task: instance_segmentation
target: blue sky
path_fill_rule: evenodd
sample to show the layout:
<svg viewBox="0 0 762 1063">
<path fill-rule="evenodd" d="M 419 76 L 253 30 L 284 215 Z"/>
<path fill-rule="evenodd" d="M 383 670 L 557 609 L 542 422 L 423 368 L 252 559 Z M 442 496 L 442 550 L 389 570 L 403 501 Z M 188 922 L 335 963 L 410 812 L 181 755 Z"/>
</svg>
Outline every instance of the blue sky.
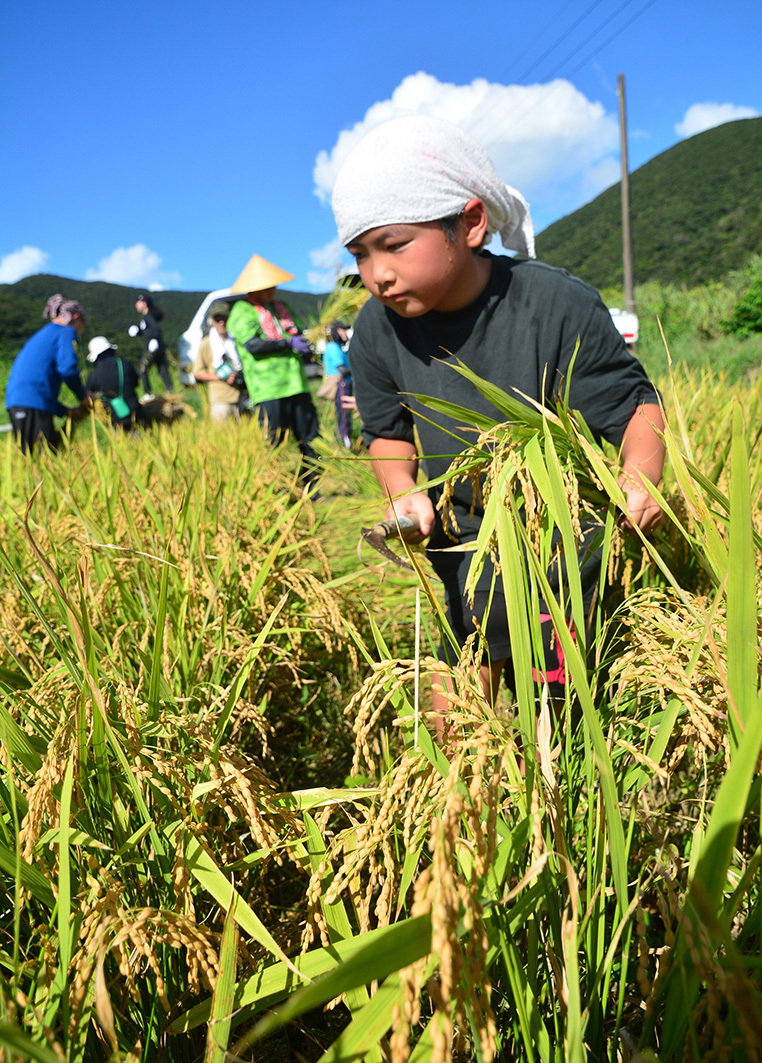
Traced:
<svg viewBox="0 0 762 1063">
<path fill-rule="evenodd" d="M 340 254 L 330 204 L 330 186 L 341 158 L 364 128 L 399 113 L 421 110 L 457 121 L 483 142 L 505 180 L 521 190 L 531 205 L 537 231 L 585 203 L 618 178 L 617 74 L 625 74 L 631 171 L 692 133 L 725 121 L 762 114 L 762 6 L 758 0 L 693 0 L 592 0 L 519 3 L 496 0 L 387 1 L 383 6 L 353 2 L 227 5 L 198 0 L 144 4 L 75 0 L 63 8 L 46 0 L 4 6 L 0 41 L 0 282 L 39 272 L 158 288 L 208 290 L 229 285 L 255 252 L 295 274 L 287 289 L 329 290 Z"/>
</svg>

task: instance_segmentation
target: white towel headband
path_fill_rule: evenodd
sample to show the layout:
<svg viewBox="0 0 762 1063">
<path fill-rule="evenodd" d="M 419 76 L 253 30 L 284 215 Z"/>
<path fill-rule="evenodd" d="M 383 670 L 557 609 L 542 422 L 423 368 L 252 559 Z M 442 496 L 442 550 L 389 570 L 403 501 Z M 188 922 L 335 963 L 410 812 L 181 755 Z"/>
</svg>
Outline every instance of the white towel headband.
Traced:
<svg viewBox="0 0 762 1063">
<path fill-rule="evenodd" d="M 481 199 L 487 211 L 489 235 L 499 231 L 504 248 L 534 257 L 534 231 L 528 205 L 520 192 L 503 183 L 484 149 L 468 134 L 454 124 L 432 116 L 412 115 L 392 120 L 374 128 L 354 147 L 342 165 L 334 184 L 332 204 L 341 242 L 344 246 L 363 233 L 381 225 L 432 221 L 458 214 L 472 197 Z"/>
</svg>

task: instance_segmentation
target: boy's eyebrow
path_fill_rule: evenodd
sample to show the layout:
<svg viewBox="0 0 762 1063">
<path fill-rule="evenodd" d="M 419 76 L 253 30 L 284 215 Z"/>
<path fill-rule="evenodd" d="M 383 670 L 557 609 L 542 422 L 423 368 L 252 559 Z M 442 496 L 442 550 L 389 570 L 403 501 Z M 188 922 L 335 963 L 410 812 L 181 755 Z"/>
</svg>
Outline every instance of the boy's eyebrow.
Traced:
<svg viewBox="0 0 762 1063">
<path fill-rule="evenodd" d="M 364 238 L 365 234 L 362 234 L 345 245 L 346 249 L 349 250 L 354 247 L 362 248 L 369 244 L 375 243 L 388 237 L 393 236 L 408 228 L 411 223 L 390 223 L 379 227 L 374 231 L 372 239 L 370 240 Z"/>
</svg>

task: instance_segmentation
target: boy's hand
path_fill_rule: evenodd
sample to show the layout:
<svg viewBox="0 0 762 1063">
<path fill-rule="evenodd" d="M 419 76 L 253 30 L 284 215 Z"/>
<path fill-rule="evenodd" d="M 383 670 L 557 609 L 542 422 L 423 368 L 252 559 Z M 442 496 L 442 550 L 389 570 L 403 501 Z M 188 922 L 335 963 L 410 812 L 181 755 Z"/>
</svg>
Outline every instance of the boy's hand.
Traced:
<svg viewBox="0 0 762 1063">
<path fill-rule="evenodd" d="M 373 440 L 369 448 L 375 474 L 386 496 L 401 496 L 387 509 L 386 519 L 392 519 L 396 511 L 398 516 L 413 514 L 418 518 L 420 531 L 405 536 L 412 543 L 420 542 L 430 534 L 434 524 L 434 508 L 427 494 L 415 489 L 418 465 L 416 448 L 413 443 L 381 437 Z"/>
<path fill-rule="evenodd" d="M 622 526 L 629 531 L 633 531 L 636 526 L 647 536 L 659 523 L 663 514 L 660 505 L 643 486 L 634 482 L 634 478 L 629 473 L 624 473 L 619 478 L 619 485 L 625 493 L 626 501 L 626 511 L 622 519 Z"/>
<path fill-rule="evenodd" d="M 406 542 L 417 543 L 428 537 L 433 527 L 434 521 L 434 508 L 427 494 L 421 492 L 417 492 L 396 500 L 387 510 L 386 519 L 394 519 L 395 513 L 398 519 L 404 515 L 413 514 L 419 519 L 419 531 L 405 534 Z"/>
<path fill-rule="evenodd" d="M 658 484 L 661 477 L 665 454 L 663 439 L 665 425 L 660 405 L 653 403 L 644 403 L 636 410 L 625 429 L 621 451 L 623 470 L 618 482 L 626 497 L 626 511 L 622 523 L 627 530 L 633 531 L 636 526 L 645 535 L 654 529 L 662 514 L 661 508 L 648 490 L 646 483 Z"/>
</svg>

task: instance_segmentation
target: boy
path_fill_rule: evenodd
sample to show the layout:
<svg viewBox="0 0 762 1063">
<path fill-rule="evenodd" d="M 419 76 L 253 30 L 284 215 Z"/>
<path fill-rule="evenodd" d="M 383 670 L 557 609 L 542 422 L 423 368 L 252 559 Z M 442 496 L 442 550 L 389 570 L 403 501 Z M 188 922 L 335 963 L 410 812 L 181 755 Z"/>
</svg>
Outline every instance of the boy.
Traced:
<svg viewBox="0 0 762 1063">
<path fill-rule="evenodd" d="M 471 615 L 484 616 L 494 572 L 486 563 L 471 606 L 463 593 L 470 553 L 436 553 L 451 546 L 435 507 L 442 490 L 416 491 L 418 457 L 415 436 L 417 430 L 429 480 L 446 472 L 462 431 L 454 420 L 425 409 L 410 393 L 439 397 L 493 417 L 497 411 L 473 386 L 447 364 L 455 357 L 506 391 L 550 402 L 566 379 L 578 338 L 580 344 L 570 381 L 570 406 L 580 411 L 595 435 L 621 446 L 628 524 L 649 532 L 661 513 L 642 481 L 659 482 L 665 452 L 658 433 L 664 428 L 658 396 L 639 363 L 629 354 L 597 292 L 569 274 L 535 262 L 491 255 L 480 248 L 491 234 L 499 231 L 505 248 L 534 256 L 533 231 L 528 206 L 520 194 L 503 183 L 483 149 L 457 126 L 428 116 L 407 116 L 375 128 L 350 152 L 335 181 L 333 203 L 340 239 L 355 258 L 364 284 L 374 296 L 359 313 L 350 349 L 350 364 L 366 438 L 378 480 L 395 499 L 396 514 L 416 514 L 420 524 L 420 539 L 430 536 L 431 561 L 445 586 L 448 618 L 462 645 L 474 628 Z M 511 686 L 511 655 L 504 607 L 494 599 L 484 628 L 490 657 L 481 667 L 484 694 L 493 699 L 503 672 Z M 459 483 L 453 499 L 461 543 L 475 540 L 484 511 L 473 505 L 471 485 Z M 561 660 L 554 669 L 550 631 L 544 645 L 547 671 L 565 681 Z M 441 718 L 448 705 L 435 687 L 434 708 Z M 586 578 L 591 590 L 597 578 L 593 565 Z M 550 696 L 563 696 L 563 688 L 550 687 Z"/>
</svg>

